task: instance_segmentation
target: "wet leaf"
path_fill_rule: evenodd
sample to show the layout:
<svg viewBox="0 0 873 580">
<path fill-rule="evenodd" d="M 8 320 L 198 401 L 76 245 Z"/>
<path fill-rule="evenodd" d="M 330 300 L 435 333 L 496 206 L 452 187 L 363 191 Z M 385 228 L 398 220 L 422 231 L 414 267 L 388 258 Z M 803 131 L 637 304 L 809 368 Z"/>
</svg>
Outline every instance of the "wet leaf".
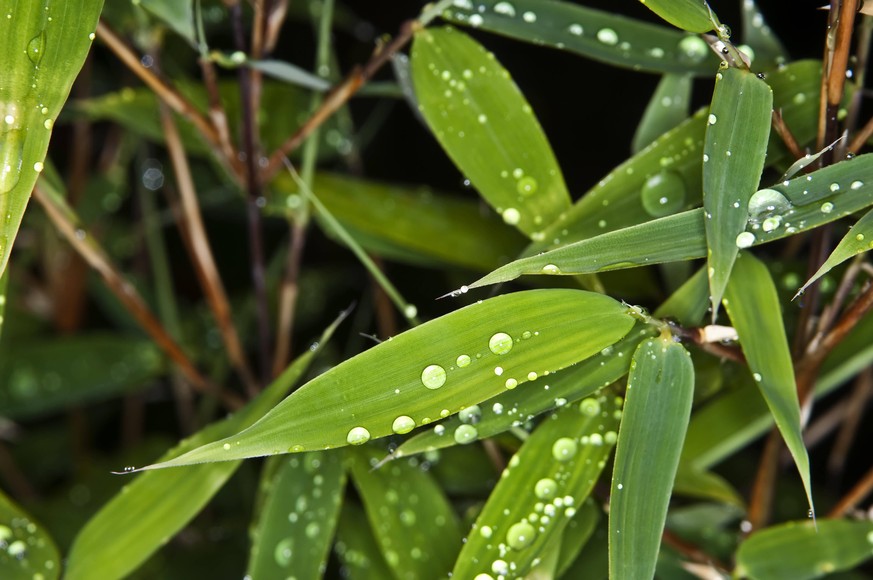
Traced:
<svg viewBox="0 0 873 580">
<path fill-rule="evenodd" d="M 584 359 L 617 342 L 631 330 L 634 320 L 624 306 L 608 297 L 583 291 L 567 290 L 536 290 L 500 296 L 474 304 L 400 334 L 338 365 L 302 387 L 245 432 L 209 444 L 170 461 L 146 467 L 150 469 L 214 461 L 221 461 L 355 444 L 392 434 L 404 434 L 416 427 L 447 416 L 530 381 L 531 373 L 554 372 Z M 474 441 L 478 435 L 474 427 L 464 430 L 463 441 Z"/>
<path fill-rule="evenodd" d="M 532 237 L 570 206 L 569 194 L 551 148 L 527 101 L 499 62 L 478 43 L 462 32 L 447 27 L 421 30 L 416 34 L 411 55 L 412 76 L 420 111 L 443 148 L 488 203 L 500 213 L 504 221 Z"/>
<path fill-rule="evenodd" d="M 21 4 L 8 11 L 7 17 L 0 19 L 0 54 L 4 54 L 3 81 L 0 85 L 0 215 L 6 216 L 0 229 L 0 274 L 4 270 L 32 189 L 42 169 L 53 126 L 90 48 L 103 0 L 72 0 L 61 2 L 41 0 L 35 3 Z"/>
<path fill-rule="evenodd" d="M 632 19 L 615 13 L 593 9 L 572 3 L 547 0 L 476 0 L 475 5 L 471 2 L 457 2 L 443 13 L 443 17 L 453 22 L 497 33 L 528 42 L 557 48 L 612 65 L 650 72 L 709 75 L 716 70 L 718 59 L 702 39 L 666 27 Z"/>
<path fill-rule="evenodd" d="M 737 553 L 737 574 L 754 578 L 766 578 L 770 580 L 803 580 L 828 576 L 833 573 L 852 569 L 873 556 L 873 521 L 819 520 L 816 528 L 810 521 L 790 522 L 758 531 L 741 544 Z"/>
<path fill-rule="evenodd" d="M 342 501 L 346 478 L 342 451 L 314 452 L 298 455 L 271 458 L 265 468 L 261 486 L 262 494 L 258 520 L 252 531 L 252 547 L 247 573 L 250 578 L 273 578 L 286 577 L 315 578 L 320 577 L 325 567 Z"/>
<path fill-rule="evenodd" d="M 739 493 L 722 477 L 712 472 L 702 471 L 686 467 L 680 462 L 673 488 L 673 493 L 677 495 L 715 501 L 742 507 L 744 503 Z"/>
<path fill-rule="evenodd" d="M 749 367 L 794 460 L 803 482 L 810 508 L 813 508 L 808 455 L 802 438 L 799 406 L 792 362 L 781 314 L 781 307 L 775 286 L 765 265 L 750 254 L 744 254 L 734 267 L 735 271 L 725 293 L 724 303 L 731 321 L 739 336 L 741 346 Z"/>
<path fill-rule="evenodd" d="M 664 74 L 648 104 L 635 133 L 632 145 L 632 152 L 637 153 L 652 142 L 659 136 L 676 127 L 689 116 L 689 111 L 692 82 L 692 78 L 689 74 Z"/>
<path fill-rule="evenodd" d="M 61 570 L 61 560 L 57 547 L 48 532 L 0 490 L 0 576 L 6 580 L 31 580 L 38 578 L 53 580 L 59 577 Z"/>
<path fill-rule="evenodd" d="M 654 576 L 667 510 L 690 414 L 694 388 L 694 373 L 690 357 L 683 347 L 667 335 L 642 342 L 635 353 L 630 372 L 616 451 L 610 499 L 609 522 L 609 546 L 610 578 L 615 580 L 649 578 Z"/>
<path fill-rule="evenodd" d="M 845 235 L 827 259 L 811 278 L 799 289 L 795 298 L 804 292 L 806 288 L 835 267 L 850 258 L 873 248 L 873 211 L 867 213 L 851 227 L 850 231 Z"/>
<path fill-rule="evenodd" d="M 348 572 L 348 578 L 355 580 L 384 580 L 392 577 L 392 573 L 382 556 L 366 517 L 364 510 L 356 504 L 346 501 L 343 506 L 337 530 L 337 538 L 335 546 L 335 550 L 344 567 Z"/>
<path fill-rule="evenodd" d="M 603 517 L 603 507 L 589 495 L 568 523 L 564 530 L 562 537 L 559 559 L 556 570 L 555 577 L 561 577 L 569 568 L 595 532 Z"/>
<path fill-rule="evenodd" d="M 455 512 L 440 488 L 429 474 L 406 460 L 373 470 L 374 463 L 384 452 L 370 447 L 355 451 L 350 467 L 351 476 L 363 502 L 371 528 L 384 558 L 396 579 L 442 577 L 448 573 L 460 547 L 462 536 Z"/>
<path fill-rule="evenodd" d="M 143 8 L 157 18 L 193 46 L 195 45 L 195 38 L 193 0 L 136 0 L 133 5 Z"/>
<path fill-rule="evenodd" d="M 705 0 L 641 0 L 644 5 L 668 22 L 679 28 L 692 32 L 703 33 L 712 30 L 719 25 L 718 20 Z"/>
<path fill-rule="evenodd" d="M 502 576 L 508 573 L 522 577 L 549 546 L 557 542 L 570 520 L 589 495 L 601 473 L 616 441 L 622 400 L 606 389 L 602 394 L 583 399 L 581 403 L 560 410 L 545 418 L 512 458 L 469 534 L 453 570 L 453 577 L 471 578 L 482 572 Z"/>
<path fill-rule="evenodd" d="M 716 75 L 716 82 L 706 128 L 703 163 L 703 204 L 706 214 L 707 259 L 712 315 L 714 321 L 739 249 L 751 246 L 755 238 L 744 231 L 748 217 L 749 200 L 758 188 L 765 157 L 770 128 L 773 102 L 772 91 L 768 85 L 749 72 L 730 67 Z"/>
<path fill-rule="evenodd" d="M 781 42 L 766 23 L 762 14 L 754 0 L 743 0 L 741 4 L 742 10 L 742 37 L 744 45 L 743 50 L 751 49 L 752 65 L 755 70 L 774 68 L 788 60 L 788 54 Z"/>
<path fill-rule="evenodd" d="M 674 318 L 684 326 L 699 326 L 709 306 L 708 281 L 704 270 L 700 269 L 694 274 L 664 302 L 654 311 L 654 316 L 658 318 Z"/>
</svg>

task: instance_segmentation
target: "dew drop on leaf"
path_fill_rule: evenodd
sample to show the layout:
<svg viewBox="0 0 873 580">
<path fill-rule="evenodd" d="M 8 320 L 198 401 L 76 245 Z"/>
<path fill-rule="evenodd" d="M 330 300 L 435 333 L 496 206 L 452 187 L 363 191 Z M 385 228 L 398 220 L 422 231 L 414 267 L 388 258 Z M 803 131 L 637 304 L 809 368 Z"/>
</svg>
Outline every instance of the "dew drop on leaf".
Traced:
<svg viewBox="0 0 873 580">
<path fill-rule="evenodd" d="M 513 347 L 513 340 L 511 336 L 504 332 L 497 332 L 489 339 L 489 348 L 491 352 L 497 355 L 504 355 L 509 353 Z"/>
<path fill-rule="evenodd" d="M 424 368 L 422 372 L 421 379 L 423 385 L 429 389 L 437 389 L 443 386 L 446 381 L 446 372 L 444 368 L 439 365 L 431 364 Z"/>
</svg>

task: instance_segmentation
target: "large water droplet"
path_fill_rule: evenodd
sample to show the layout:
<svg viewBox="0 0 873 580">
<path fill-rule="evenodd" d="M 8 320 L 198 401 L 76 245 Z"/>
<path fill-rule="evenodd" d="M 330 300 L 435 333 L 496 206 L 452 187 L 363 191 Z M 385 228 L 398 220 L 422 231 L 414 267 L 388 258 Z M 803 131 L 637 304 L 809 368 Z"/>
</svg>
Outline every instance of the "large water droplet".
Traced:
<svg viewBox="0 0 873 580">
<path fill-rule="evenodd" d="M 644 210 L 653 217 L 662 217 L 676 213 L 684 206 L 686 197 L 686 190 L 684 182 L 680 175 L 672 171 L 663 171 L 648 178 L 641 191 L 641 200 Z"/>
<path fill-rule="evenodd" d="M 530 523 L 523 521 L 512 525 L 507 532 L 506 539 L 507 544 L 512 548 L 516 550 L 521 550 L 530 545 L 534 540 L 536 536 L 536 531 Z"/>
<path fill-rule="evenodd" d="M 20 179 L 23 156 L 24 135 L 22 131 L 13 129 L 0 133 L 0 193 L 6 193 L 13 189 Z"/>
<path fill-rule="evenodd" d="M 680 53 L 680 59 L 688 62 L 697 63 L 705 59 L 709 50 L 708 46 L 705 41 L 697 36 L 687 36 L 679 42 L 678 46 Z"/>
<path fill-rule="evenodd" d="M 408 416 L 403 415 L 398 417 L 393 421 L 392 428 L 393 432 L 399 434 L 403 434 L 407 433 L 411 431 L 415 428 L 415 422 L 412 418 Z"/>
<path fill-rule="evenodd" d="M 511 336 L 503 332 L 498 332 L 491 337 L 489 341 L 489 349 L 495 354 L 500 355 L 504 355 L 510 352 L 513 346 L 513 340 Z"/>
<path fill-rule="evenodd" d="M 469 424 L 474 424 L 478 423 L 481 418 L 482 414 L 481 409 L 479 405 L 473 405 L 460 411 L 458 415 L 459 419 L 462 423 Z"/>
<path fill-rule="evenodd" d="M 478 432 L 476 428 L 471 425 L 464 424 L 457 427 L 454 432 L 454 438 L 457 444 L 467 444 L 476 440 L 478 436 Z"/>
<path fill-rule="evenodd" d="M 559 461 L 568 461 L 574 457 L 578 449 L 578 445 L 574 439 L 565 437 L 555 441 L 552 448 L 552 453 L 554 458 Z"/>
<path fill-rule="evenodd" d="M 557 484 L 553 479 L 547 478 L 542 478 L 535 485 L 534 490 L 536 497 L 542 500 L 551 500 L 555 495 L 557 491 Z"/>
<path fill-rule="evenodd" d="M 45 49 L 45 39 L 46 37 L 45 32 L 41 32 L 40 34 L 32 38 L 29 42 L 26 49 L 27 55 L 31 62 L 36 66 L 39 64 L 43 57 Z"/>
<path fill-rule="evenodd" d="M 366 428 L 358 426 L 360 427 L 355 427 L 350 430 L 347 435 L 347 443 L 351 445 L 362 445 L 370 440 L 370 433 Z"/>
<path fill-rule="evenodd" d="M 618 35 L 613 29 L 609 28 L 604 28 L 597 31 L 596 36 L 597 40 L 604 44 L 610 46 L 615 46 L 618 42 Z"/>
<path fill-rule="evenodd" d="M 516 15 L 516 11 L 514 5 L 508 2 L 502 1 L 495 4 L 493 8 L 494 12 L 498 14 L 501 14 L 506 16 L 513 17 Z"/>
<path fill-rule="evenodd" d="M 437 389 L 444 385 L 446 381 L 446 372 L 444 368 L 436 364 L 432 364 L 424 368 L 421 376 L 421 380 L 425 387 L 432 389 Z"/>
<path fill-rule="evenodd" d="M 748 206 L 748 211 L 751 223 L 759 223 L 769 217 L 775 215 L 784 215 L 793 210 L 793 206 L 787 198 L 779 191 L 767 188 L 756 191 L 751 197 Z"/>
<path fill-rule="evenodd" d="M 756 239 L 754 234 L 750 232 L 741 232 L 736 238 L 736 246 L 741 249 L 750 247 L 754 244 Z"/>
<path fill-rule="evenodd" d="M 276 562 L 280 567 L 284 567 L 290 564 L 293 553 L 293 540 L 290 538 L 286 538 L 278 542 L 274 550 L 274 558 Z"/>
</svg>

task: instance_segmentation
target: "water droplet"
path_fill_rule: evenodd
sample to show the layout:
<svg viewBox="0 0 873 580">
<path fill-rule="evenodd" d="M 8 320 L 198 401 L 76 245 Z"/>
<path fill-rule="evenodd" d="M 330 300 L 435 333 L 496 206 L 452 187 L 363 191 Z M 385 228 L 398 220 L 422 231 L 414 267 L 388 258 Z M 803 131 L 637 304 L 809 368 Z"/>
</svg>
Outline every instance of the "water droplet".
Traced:
<svg viewBox="0 0 873 580">
<path fill-rule="evenodd" d="M 506 389 L 511 390 L 517 387 L 518 383 L 517 379 L 511 378 L 510 378 L 505 381 L 505 385 Z"/>
<path fill-rule="evenodd" d="M 820 210 L 823 213 L 827 214 L 832 212 L 834 208 L 834 204 L 830 202 L 826 202 L 821 205 Z"/>
<path fill-rule="evenodd" d="M 717 119 L 716 115 L 712 114 L 709 114 L 708 119 L 708 123 L 709 125 L 713 125 L 716 124 L 717 120 Z"/>
<path fill-rule="evenodd" d="M 531 195 L 537 191 L 538 185 L 537 181 L 533 177 L 527 176 L 520 179 L 517 183 L 517 190 L 519 194 L 526 195 Z"/>
<path fill-rule="evenodd" d="M 418 313 L 416 305 L 408 304 L 404 309 L 404 314 L 407 319 L 411 319 L 416 317 Z"/>
<path fill-rule="evenodd" d="M 832 183 L 831 185 L 830 183 L 829 189 L 831 192 L 835 192 L 839 190 L 840 188 L 839 184 L 837 183 Z"/>
<path fill-rule="evenodd" d="M 663 217 L 678 212 L 685 205 L 686 191 L 684 181 L 680 175 L 672 171 L 663 171 L 646 179 L 641 192 L 641 200 L 644 210 L 653 217 Z"/>
<path fill-rule="evenodd" d="M 578 449 L 578 445 L 574 439 L 564 437 L 555 441 L 552 448 L 552 454 L 555 459 L 559 461 L 568 461 L 574 457 Z"/>
<path fill-rule="evenodd" d="M 487 116 L 484 114 L 479 114 L 477 118 L 477 120 L 480 124 L 484 124 L 487 123 Z"/>
<path fill-rule="evenodd" d="M 415 428 L 415 422 L 410 416 L 401 415 L 396 418 L 393 422 L 392 427 L 393 432 L 397 434 L 403 434 L 407 433 L 411 431 Z"/>
<path fill-rule="evenodd" d="M 680 51 L 680 60 L 686 60 L 694 63 L 698 63 L 705 59 L 708 54 L 709 48 L 705 41 L 697 36 L 686 36 L 677 44 Z"/>
<path fill-rule="evenodd" d="M 859 181 L 853 181 L 850 186 L 850 189 L 855 190 L 859 189 L 860 188 L 864 186 L 863 182 Z"/>
<path fill-rule="evenodd" d="M 515 208 L 508 208 L 502 212 L 502 217 L 504 222 L 509 225 L 515 225 L 519 223 L 521 216 L 520 212 Z"/>
<path fill-rule="evenodd" d="M 228 443 L 224 443 L 222 447 L 224 449 L 222 450 L 228 451 L 231 449 L 231 445 Z"/>
<path fill-rule="evenodd" d="M 765 232 L 770 232 L 776 230 L 781 224 L 782 216 L 773 216 L 765 219 L 761 225 L 762 230 Z"/>
<path fill-rule="evenodd" d="M 34 66 L 38 66 L 44 54 L 45 48 L 45 42 L 46 36 L 44 31 L 32 38 L 29 42 L 26 49 L 27 56 Z"/>
<path fill-rule="evenodd" d="M 750 247 L 754 244 L 756 239 L 754 234 L 750 232 L 741 232 L 736 238 L 736 244 L 738 248 L 742 249 Z"/>
<path fill-rule="evenodd" d="M 496 376 L 500 376 L 503 374 L 504 370 L 502 367 L 498 366 L 494 368 L 494 373 Z"/>
<path fill-rule="evenodd" d="M 469 23 L 473 28 L 478 27 L 482 25 L 484 21 L 483 17 L 478 14 L 472 14 L 469 18 Z"/>
<path fill-rule="evenodd" d="M 751 197 L 748 204 L 748 211 L 750 219 L 753 223 L 757 223 L 774 214 L 778 214 L 783 215 L 789 213 L 793 210 L 793 206 L 785 196 L 780 192 L 776 190 L 767 188 L 756 191 Z"/>
<path fill-rule="evenodd" d="M 482 414 L 481 408 L 477 405 L 473 405 L 460 411 L 458 415 L 459 420 L 463 423 L 468 424 L 474 424 L 478 423 L 481 418 Z"/>
<path fill-rule="evenodd" d="M 497 332 L 489 339 L 489 349 L 495 354 L 500 355 L 504 355 L 510 352 L 514 344 L 511 336 L 503 332 Z"/>
<path fill-rule="evenodd" d="M 524 12 L 522 17 L 524 21 L 528 23 L 532 23 L 536 21 L 537 17 L 535 13 L 529 11 L 525 11 L 527 12 Z"/>
<path fill-rule="evenodd" d="M 589 417 L 595 417 L 599 415 L 601 410 L 600 403 L 594 397 L 590 397 L 582 400 L 579 406 L 581 413 Z"/>
<path fill-rule="evenodd" d="M 351 445 L 362 445 L 370 440 L 370 433 L 366 428 L 358 426 L 353 428 L 348 432 L 347 439 L 347 443 Z"/>
<path fill-rule="evenodd" d="M 468 444 L 476 440 L 478 436 L 478 432 L 476 428 L 471 425 L 464 424 L 457 427 L 454 432 L 454 439 L 457 444 Z"/>
<path fill-rule="evenodd" d="M 0 193 L 5 193 L 11 190 L 19 181 L 23 154 L 23 149 L 24 141 L 22 131 L 14 129 L 0 133 Z M 12 121 L 14 124 L 14 117 Z"/>
<path fill-rule="evenodd" d="M 506 540 L 507 544 L 512 548 L 516 550 L 521 550 L 530 545 L 534 540 L 536 536 L 536 531 L 530 523 L 523 521 L 512 525 L 507 531 Z"/>
<path fill-rule="evenodd" d="M 38 173 L 43 172 L 41 171 L 45 168 L 42 162 L 35 162 L 33 166 L 33 169 Z"/>
<path fill-rule="evenodd" d="M 560 270 L 557 265 L 552 264 L 548 264 L 543 266 L 542 270 L 543 274 L 555 275 L 560 274 Z"/>
<path fill-rule="evenodd" d="M 762 378 L 762 375 L 758 373 L 753 373 L 753 377 L 756 382 L 761 382 Z"/>
<path fill-rule="evenodd" d="M 505 560 L 497 559 L 492 562 L 491 571 L 499 576 L 503 577 L 508 575 L 510 571 L 510 566 Z"/>
<path fill-rule="evenodd" d="M 465 354 L 457 356 L 456 363 L 459 368 L 463 368 L 467 366 L 471 363 L 471 357 Z"/>
<path fill-rule="evenodd" d="M 533 381 L 537 379 L 538 378 L 538 374 L 536 372 L 532 371 L 528 373 L 527 377 L 529 381 Z"/>
<path fill-rule="evenodd" d="M 293 540 L 289 537 L 278 542 L 274 550 L 274 558 L 277 564 L 282 567 L 288 566 L 290 564 L 293 552 Z"/>
<path fill-rule="evenodd" d="M 513 17 L 516 15 L 516 11 L 514 5 L 508 2 L 501 1 L 495 4 L 493 9 L 495 13 L 500 14 L 511 17 Z"/>
<path fill-rule="evenodd" d="M 568 29 L 569 33 L 575 36 L 583 36 L 584 32 L 583 26 L 579 24 L 571 24 Z"/>
<path fill-rule="evenodd" d="M 421 380 L 425 387 L 432 389 L 437 389 L 444 385 L 447 377 L 445 369 L 439 365 L 431 364 L 424 368 L 421 376 Z"/>
<path fill-rule="evenodd" d="M 603 28 L 598 31 L 596 35 L 597 40 L 604 44 L 610 46 L 615 46 L 618 42 L 618 35 L 613 29 L 609 28 Z"/>
<path fill-rule="evenodd" d="M 544 500 L 551 500 L 555 495 L 557 491 L 557 484 L 553 479 L 547 478 L 542 478 L 535 484 L 534 491 L 537 498 Z"/>
</svg>

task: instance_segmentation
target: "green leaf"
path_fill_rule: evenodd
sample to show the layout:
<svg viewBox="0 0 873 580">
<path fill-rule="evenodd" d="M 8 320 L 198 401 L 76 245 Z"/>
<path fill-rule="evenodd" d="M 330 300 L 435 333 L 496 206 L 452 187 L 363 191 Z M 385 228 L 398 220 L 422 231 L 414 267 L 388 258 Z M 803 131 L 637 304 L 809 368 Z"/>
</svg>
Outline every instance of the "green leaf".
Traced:
<svg viewBox="0 0 873 580">
<path fill-rule="evenodd" d="M 708 281 L 704 270 L 700 269 L 692 276 L 663 303 L 654 311 L 654 316 L 658 318 L 674 318 L 684 326 L 696 326 L 700 324 L 709 306 Z"/>
<path fill-rule="evenodd" d="M 744 45 L 741 49 L 745 52 L 751 52 L 752 62 L 755 69 L 770 69 L 784 63 L 788 60 L 788 54 L 784 47 L 765 21 L 762 14 L 754 0 L 745 0 L 741 3 L 742 29 L 742 36 Z"/>
<path fill-rule="evenodd" d="M 506 391 L 476 406 L 467 408 L 460 414 L 442 421 L 432 429 L 425 430 L 403 443 L 394 453 L 395 458 L 458 444 L 454 435 L 463 425 L 473 423 L 478 433 L 478 438 L 483 439 L 520 426 L 546 411 L 565 406 L 587 396 L 591 395 L 619 379 L 628 372 L 631 356 L 640 342 L 651 334 L 650 328 L 641 326 L 613 345 L 604 348 L 601 352 L 562 371 L 539 377 L 523 388 Z"/>
<path fill-rule="evenodd" d="M 803 580 L 828 576 L 833 573 L 852 569 L 873 556 L 873 521 L 819 520 L 816 527 L 809 521 L 790 522 L 758 531 L 741 544 L 737 553 L 737 566 L 735 573 L 739 576 L 772 580 Z"/>
<path fill-rule="evenodd" d="M 491 54 L 464 33 L 448 27 L 422 30 L 416 33 L 411 54 L 412 76 L 420 111 L 443 148 L 488 203 L 494 207 L 507 223 L 532 237 L 570 206 L 570 197 L 551 148 L 531 108 L 507 72 Z"/>
<path fill-rule="evenodd" d="M 87 522 L 74 541 L 67 560 L 67 579 L 92 578 L 94 570 L 100 570 L 101 578 L 109 579 L 122 577 L 134 570 L 174 534 L 187 524 L 218 491 L 239 466 L 239 461 L 195 466 L 186 470 L 146 473 L 139 475 Z M 237 432 L 258 420 L 269 409 L 295 384 L 306 370 L 316 351 L 310 350 L 301 356 L 255 399 L 234 415 L 210 425 L 182 442 L 163 456 L 164 460 L 176 457 L 207 442 Z M 333 326 L 325 332 L 319 344 L 323 344 L 329 339 Z"/>
<path fill-rule="evenodd" d="M 479 0 L 475 3 L 455 2 L 452 7 L 443 12 L 443 17 L 453 22 L 497 33 L 534 44 L 554 47 L 615 66 L 625 67 L 647 72 L 710 75 L 716 70 L 718 59 L 702 39 L 666 27 L 628 18 L 612 12 L 597 10 L 568 2 L 547 0 Z"/>
<path fill-rule="evenodd" d="M 132 5 L 142 7 L 166 25 L 193 46 L 195 45 L 195 36 L 193 6 L 193 0 L 135 0 Z"/>
<path fill-rule="evenodd" d="M 613 580 L 653 578 L 669 502 L 690 415 L 694 387 L 694 374 L 691 360 L 686 350 L 668 335 L 642 342 L 633 357 L 616 451 L 610 499 L 609 522 L 609 543 L 610 576 Z"/>
<path fill-rule="evenodd" d="M 245 63 L 248 67 L 259 71 L 277 80 L 307 89 L 320 92 L 324 92 L 330 89 L 331 85 L 327 80 L 293 64 L 283 61 L 269 60 L 246 60 Z"/>
<path fill-rule="evenodd" d="M 715 473 L 698 470 L 684 466 L 680 461 L 673 487 L 673 494 L 702 499 L 711 500 L 742 507 L 744 503 L 739 493 L 724 479 Z"/>
<path fill-rule="evenodd" d="M 38 578 L 53 580 L 59 577 L 61 570 L 61 561 L 59 552 L 51 536 L 42 526 L 32 520 L 31 516 L 13 502 L 0 489 L 0 576 L 6 580 L 32 580 Z"/>
<path fill-rule="evenodd" d="M 8 268 L 0 274 L 0 337 L 2 337 L 2 332 L 4 325 L 6 314 L 7 297 L 8 289 L 8 284 L 10 275 Z"/>
<path fill-rule="evenodd" d="M 608 389 L 600 395 L 584 399 L 580 404 L 564 408 L 545 418 L 513 457 L 470 532 L 453 570 L 453 578 L 472 578 L 480 573 L 512 574 L 522 577 L 547 548 L 558 540 L 570 520 L 589 495 L 600 475 L 617 437 L 616 431 L 621 415 L 621 399 Z"/>
<path fill-rule="evenodd" d="M 337 538 L 335 546 L 335 550 L 344 567 L 349 573 L 348 578 L 355 580 L 384 580 L 392 577 L 392 573 L 382 556 L 366 517 L 364 510 L 352 502 L 346 501 L 343 506 L 337 530 Z"/>
<path fill-rule="evenodd" d="M 381 469 L 373 469 L 376 459 L 382 452 L 369 446 L 354 453 L 350 468 L 352 478 L 364 505 L 372 529 L 386 562 L 393 572 L 395 578 L 419 578 L 444 577 L 449 571 L 460 547 L 462 538 L 459 523 L 452 506 L 430 474 L 420 469 L 416 462 L 396 462 Z"/>
<path fill-rule="evenodd" d="M 665 20 L 677 27 L 691 32 L 702 33 L 719 28 L 719 21 L 705 0 L 640 0 L 644 5 Z"/>
<path fill-rule="evenodd" d="M 366 249 L 387 257 L 423 265 L 450 264 L 481 271 L 494 268 L 522 250 L 524 238 L 492 216 L 483 216 L 477 201 L 462 199 L 440 192 L 322 173 L 317 175 L 312 188 L 320 200 Z M 273 196 L 267 207 L 269 211 L 291 216 L 290 206 L 301 201 L 288 195 L 298 195 L 298 189 L 287 174 L 282 174 L 274 181 Z"/>
<path fill-rule="evenodd" d="M 712 315 L 714 321 L 739 248 L 751 246 L 755 238 L 744 231 L 748 217 L 749 200 L 757 190 L 763 168 L 770 128 L 773 103 L 772 89 L 750 72 L 730 67 L 717 75 L 705 138 L 703 172 L 703 203 L 706 214 L 707 261 Z"/>
<path fill-rule="evenodd" d="M 562 535 L 560 553 L 555 576 L 560 577 L 565 573 L 591 538 L 602 519 L 603 509 L 593 497 L 589 495 L 568 523 Z"/>
<path fill-rule="evenodd" d="M 557 371 L 584 359 L 615 343 L 630 331 L 634 320 L 623 305 L 608 297 L 584 291 L 568 290 L 536 290 L 501 296 L 460 309 L 390 339 L 324 373 L 284 400 L 254 426 L 242 433 L 211 443 L 177 458 L 143 468 L 149 469 L 366 443 L 368 439 L 410 432 L 413 428 L 457 412 L 531 380 L 531 376 Z"/>
<path fill-rule="evenodd" d="M 804 292 L 806 288 L 832 269 L 843 262 L 856 255 L 873 249 L 873 211 L 870 211 L 851 227 L 850 231 L 845 235 L 827 259 L 816 272 L 798 291 L 795 298 Z"/>
<path fill-rule="evenodd" d="M 632 145 L 632 152 L 637 153 L 655 140 L 659 136 L 676 127 L 688 117 L 692 84 L 692 78 L 690 74 L 664 74 L 648 104 L 635 133 Z M 659 201 L 658 205 L 666 205 Z"/>
<path fill-rule="evenodd" d="M 340 508 L 346 479 L 342 451 L 314 452 L 286 457 L 272 457 L 265 468 L 261 486 L 264 494 L 257 523 L 252 532 L 252 547 L 247 573 L 250 578 L 278 578 L 282 577 L 319 578 L 324 570 Z"/>
<path fill-rule="evenodd" d="M 105 333 L 79 334 L 74 338 L 40 338 L 34 341 L 17 341 L 3 343 L 3 355 L 0 359 L 0 407 L 4 416 L 17 419 L 37 416 L 64 409 L 75 404 L 85 404 L 135 389 L 156 378 L 166 369 L 159 348 L 151 341 L 136 337 Z"/>
<path fill-rule="evenodd" d="M 54 122 L 67 98 L 72 84 L 80 69 L 90 48 L 103 2 L 99 0 L 71 0 L 60 2 L 41 0 L 35 3 L 20 3 L 8 8 L 6 17 L 0 20 L 0 54 L 4 54 L 3 81 L 0 85 L 0 194 L 0 215 L 5 216 L 0 233 L 0 273 L 4 271 L 32 189 L 42 169 Z"/>
<path fill-rule="evenodd" d="M 738 333 L 743 352 L 753 375 L 794 460 L 803 482 L 810 508 L 813 509 L 809 463 L 801 432 L 800 412 L 792 362 L 781 314 L 781 307 L 775 286 L 765 265 L 750 254 L 744 254 L 736 264 L 725 294 L 724 303 L 732 323 Z"/>
</svg>

